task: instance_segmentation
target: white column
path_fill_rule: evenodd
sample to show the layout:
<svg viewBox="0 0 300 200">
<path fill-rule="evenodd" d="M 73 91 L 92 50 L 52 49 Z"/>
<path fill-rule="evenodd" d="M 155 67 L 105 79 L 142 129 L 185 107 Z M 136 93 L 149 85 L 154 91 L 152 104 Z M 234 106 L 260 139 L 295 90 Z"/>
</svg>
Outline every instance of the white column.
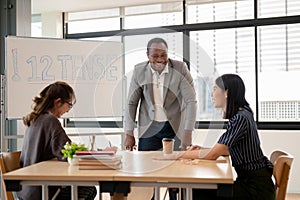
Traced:
<svg viewBox="0 0 300 200">
<path fill-rule="evenodd" d="M 42 35 L 43 37 L 58 38 L 63 38 L 63 30 L 62 13 L 60 12 L 50 12 L 48 13 L 43 13 L 41 14 L 42 26 Z"/>
<path fill-rule="evenodd" d="M 31 0 L 19 0 L 17 1 L 16 2 L 16 36 L 31 36 Z"/>
</svg>

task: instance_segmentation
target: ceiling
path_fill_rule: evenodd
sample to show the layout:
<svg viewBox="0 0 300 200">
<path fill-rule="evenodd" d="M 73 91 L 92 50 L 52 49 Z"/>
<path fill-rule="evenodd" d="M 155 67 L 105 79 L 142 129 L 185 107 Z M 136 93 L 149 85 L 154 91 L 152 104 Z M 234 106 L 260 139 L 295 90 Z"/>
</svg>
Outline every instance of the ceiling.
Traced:
<svg viewBox="0 0 300 200">
<path fill-rule="evenodd" d="M 150 4 L 166 2 L 174 2 L 183 1 L 181 0 L 31 0 L 32 12 L 34 14 L 44 13 L 51 12 L 61 12 L 82 11 L 99 9 L 116 7 L 125 6 L 142 5 L 146 4 Z"/>
</svg>

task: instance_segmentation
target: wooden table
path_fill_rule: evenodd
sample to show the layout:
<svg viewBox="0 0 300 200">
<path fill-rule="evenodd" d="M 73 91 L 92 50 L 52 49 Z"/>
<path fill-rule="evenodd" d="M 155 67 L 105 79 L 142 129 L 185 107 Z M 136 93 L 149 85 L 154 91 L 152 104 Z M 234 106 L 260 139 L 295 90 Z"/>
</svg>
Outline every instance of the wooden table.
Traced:
<svg viewBox="0 0 300 200">
<path fill-rule="evenodd" d="M 154 160 L 153 157 L 158 157 L 162 156 L 162 152 L 141 152 L 135 151 L 131 152 L 121 151 L 117 153 L 122 155 L 122 168 L 119 170 L 79 170 L 77 166 L 69 166 L 67 162 L 53 161 L 47 161 L 43 162 L 7 173 L 2 175 L 7 185 L 42 185 L 43 193 L 43 199 L 47 200 L 48 191 L 47 186 L 52 185 L 72 185 L 72 199 L 77 199 L 77 186 L 92 185 L 96 185 L 100 184 L 100 192 L 107 192 L 111 189 L 125 192 L 132 186 L 155 187 L 156 191 L 155 199 L 159 199 L 159 187 L 172 187 L 187 188 L 186 196 L 188 200 L 192 198 L 191 191 L 192 188 L 206 188 L 217 189 L 219 184 L 233 184 L 233 175 L 230 160 L 227 156 L 224 161 L 200 161 L 197 165 L 187 164 L 180 160 Z"/>
</svg>

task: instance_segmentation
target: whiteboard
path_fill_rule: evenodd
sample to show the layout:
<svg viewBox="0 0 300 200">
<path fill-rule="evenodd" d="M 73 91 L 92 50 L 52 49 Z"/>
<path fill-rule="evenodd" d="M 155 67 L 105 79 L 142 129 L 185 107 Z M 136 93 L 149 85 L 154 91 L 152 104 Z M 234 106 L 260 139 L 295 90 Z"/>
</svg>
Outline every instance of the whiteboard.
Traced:
<svg viewBox="0 0 300 200">
<path fill-rule="evenodd" d="M 5 81 L 6 118 L 21 118 L 32 111 L 33 98 L 38 95 L 45 86 L 56 81 L 65 81 L 73 87 L 76 97 L 76 103 L 70 111 L 62 117 L 118 117 L 122 116 L 122 55 L 122 44 L 119 42 L 70 40 L 66 39 L 32 38 L 7 36 L 5 40 L 6 56 L 5 65 L 6 83 Z"/>
</svg>

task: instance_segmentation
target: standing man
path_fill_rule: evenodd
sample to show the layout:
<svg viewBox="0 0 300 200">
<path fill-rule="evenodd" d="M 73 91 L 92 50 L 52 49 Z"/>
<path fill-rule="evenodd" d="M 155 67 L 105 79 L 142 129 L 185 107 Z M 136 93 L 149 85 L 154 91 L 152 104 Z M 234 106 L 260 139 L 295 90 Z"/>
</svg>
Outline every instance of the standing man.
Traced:
<svg viewBox="0 0 300 200">
<path fill-rule="evenodd" d="M 191 145 L 192 133 L 195 125 L 196 111 L 196 97 L 192 78 L 187 66 L 184 62 L 173 60 L 168 58 L 168 46 L 165 40 L 161 38 L 153 38 L 148 42 L 147 49 L 147 56 L 149 60 L 135 66 L 128 94 L 128 99 L 125 116 L 125 139 L 124 144 L 126 149 L 132 150 L 136 144 L 134 134 L 134 125 L 138 106 L 139 106 L 138 125 L 138 151 L 145 151 L 162 150 L 162 138 L 174 138 L 176 142 L 174 146 L 175 150 L 185 150 L 187 146 Z"/>
</svg>

